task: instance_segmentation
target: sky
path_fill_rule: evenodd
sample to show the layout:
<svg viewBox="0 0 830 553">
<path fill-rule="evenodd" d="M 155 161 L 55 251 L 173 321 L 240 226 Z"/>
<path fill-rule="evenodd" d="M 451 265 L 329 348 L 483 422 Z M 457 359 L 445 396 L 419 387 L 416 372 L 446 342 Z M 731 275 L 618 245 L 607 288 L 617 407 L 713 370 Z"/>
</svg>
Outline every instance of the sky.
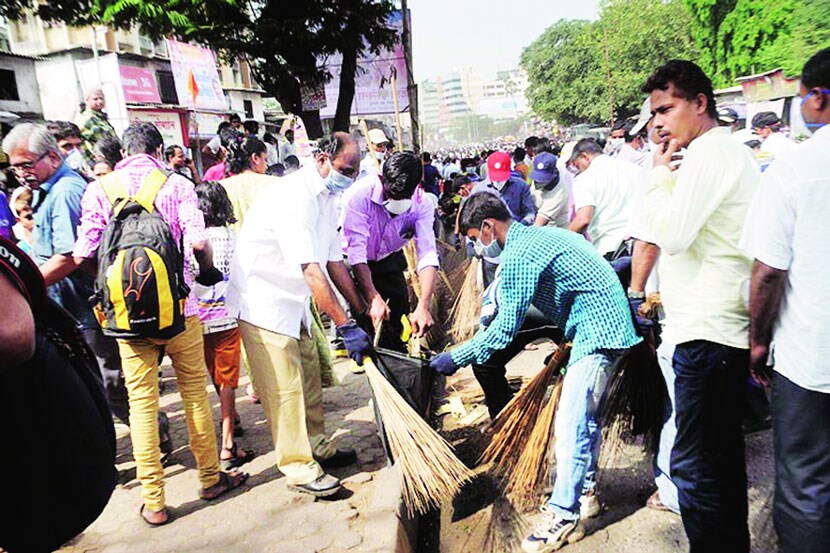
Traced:
<svg viewBox="0 0 830 553">
<path fill-rule="evenodd" d="M 548 27 L 560 19 L 596 19 L 598 12 L 598 0 L 408 0 L 412 23 L 413 61 L 415 81 L 419 82 L 446 74 L 456 67 L 471 66 L 486 78 L 494 76 L 495 71 L 516 68 L 522 51 Z"/>
</svg>

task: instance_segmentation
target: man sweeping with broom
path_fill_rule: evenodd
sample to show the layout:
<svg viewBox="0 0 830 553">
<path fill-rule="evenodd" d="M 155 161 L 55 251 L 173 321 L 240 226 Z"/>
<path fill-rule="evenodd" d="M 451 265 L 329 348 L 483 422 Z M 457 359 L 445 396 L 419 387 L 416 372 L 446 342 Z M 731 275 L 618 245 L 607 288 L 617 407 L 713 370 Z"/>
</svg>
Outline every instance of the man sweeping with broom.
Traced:
<svg viewBox="0 0 830 553">
<path fill-rule="evenodd" d="M 584 531 L 580 522 L 580 498 L 585 491 L 592 495 L 590 478 L 585 490 L 586 476 L 595 472 L 600 442 L 598 416 L 603 402 L 605 389 L 615 363 L 628 349 L 640 341 L 634 329 L 626 296 L 613 270 L 581 236 L 566 230 L 549 227 L 526 227 L 513 221 L 505 204 L 495 194 L 473 194 L 462 206 L 459 216 L 459 230 L 488 255 L 501 255 L 501 286 L 498 311 L 490 324 L 481 330 L 468 342 L 451 351 L 435 356 L 429 365 L 446 376 L 473 362 L 484 363 L 496 352 L 508 347 L 522 325 L 531 303 L 563 330 L 573 347 L 563 386 L 555 429 L 556 477 L 553 492 L 547 503 L 545 518 L 534 532 L 523 541 L 523 550 L 533 553 L 552 551 L 583 538 Z"/>
</svg>

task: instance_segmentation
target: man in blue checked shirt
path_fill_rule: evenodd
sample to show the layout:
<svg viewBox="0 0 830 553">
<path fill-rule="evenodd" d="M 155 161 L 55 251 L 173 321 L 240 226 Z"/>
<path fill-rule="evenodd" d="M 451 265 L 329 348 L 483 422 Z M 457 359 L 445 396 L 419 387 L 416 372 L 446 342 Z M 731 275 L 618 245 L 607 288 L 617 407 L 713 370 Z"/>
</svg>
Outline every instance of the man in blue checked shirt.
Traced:
<svg viewBox="0 0 830 553">
<path fill-rule="evenodd" d="M 593 490 L 601 434 L 598 417 L 607 383 L 617 360 L 632 346 L 640 341 L 633 326 L 627 299 L 616 275 L 609 265 L 584 238 L 567 230 L 549 227 L 524 226 L 514 221 L 504 203 L 493 194 L 481 193 L 470 196 L 462 207 L 459 216 L 459 230 L 474 242 L 478 254 L 493 257 L 501 255 L 502 264 L 498 311 L 492 321 L 465 344 L 433 358 L 430 366 L 446 376 L 471 363 L 484 363 L 495 353 L 508 347 L 521 327 L 531 304 L 564 330 L 573 347 L 565 378 L 555 425 L 557 472 L 553 491 L 547 503 L 543 522 L 523 543 L 523 549 L 529 553 L 549 552 L 585 537 L 581 521 L 581 505 L 586 517 L 598 514 L 599 505 Z"/>
</svg>

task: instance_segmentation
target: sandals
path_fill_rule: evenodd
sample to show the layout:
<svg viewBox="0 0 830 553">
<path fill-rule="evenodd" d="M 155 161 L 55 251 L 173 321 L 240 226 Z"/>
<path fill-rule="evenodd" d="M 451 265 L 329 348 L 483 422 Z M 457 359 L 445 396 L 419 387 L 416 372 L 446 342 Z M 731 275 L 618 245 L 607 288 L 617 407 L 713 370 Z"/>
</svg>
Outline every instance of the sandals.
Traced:
<svg viewBox="0 0 830 553">
<path fill-rule="evenodd" d="M 219 482 L 208 488 L 202 488 L 199 492 L 200 499 L 207 501 L 214 500 L 223 495 L 241 486 L 249 477 L 249 473 L 239 472 L 219 472 Z"/>
<path fill-rule="evenodd" d="M 254 450 L 248 449 L 243 449 L 242 451 L 243 455 L 239 455 L 238 445 L 236 443 L 230 448 L 222 448 L 223 451 L 227 451 L 231 453 L 231 457 L 226 459 L 220 458 L 220 462 L 223 470 L 230 470 L 239 467 L 255 458 L 256 454 Z"/>
<path fill-rule="evenodd" d="M 148 526 L 153 527 L 157 527 L 165 525 L 169 523 L 173 518 L 172 514 L 166 507 L 156 513 L 165 513 L 165 518 L 160 522 L 154 522 L 150 520 L 144 515 L 145 509 L 149 512 L 155 512 L 148 509 L 146 509 L 146 504 L 142 504 L 139 510 L 139 514 L 142 519 Z"/>
<path fill-rule="evenodd" d="M 663 504 L 660 498 L 658 490 L 653 493 L 648 499 L 646 505 L 648 508 L 659 511 L 664 511 L 671 512 L 671 510 Z"/>
</svg>

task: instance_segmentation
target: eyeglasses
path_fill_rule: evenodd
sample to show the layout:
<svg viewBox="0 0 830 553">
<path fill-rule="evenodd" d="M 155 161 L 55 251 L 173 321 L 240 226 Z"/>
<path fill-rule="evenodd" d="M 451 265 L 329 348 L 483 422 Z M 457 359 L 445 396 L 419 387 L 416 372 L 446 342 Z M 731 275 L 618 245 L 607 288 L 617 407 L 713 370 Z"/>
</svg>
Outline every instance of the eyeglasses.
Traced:
<svg viewBox="0 0 830 553">
<path fill-rule="evenodd" d="M 16 174 L 26 173 L 31 172 L 36 165 L 44 158 L 50 153 L 46 152 L 33 161 L 26 162 L 15 164 L 11 164 L 10 167 Z"/>
</svg>

